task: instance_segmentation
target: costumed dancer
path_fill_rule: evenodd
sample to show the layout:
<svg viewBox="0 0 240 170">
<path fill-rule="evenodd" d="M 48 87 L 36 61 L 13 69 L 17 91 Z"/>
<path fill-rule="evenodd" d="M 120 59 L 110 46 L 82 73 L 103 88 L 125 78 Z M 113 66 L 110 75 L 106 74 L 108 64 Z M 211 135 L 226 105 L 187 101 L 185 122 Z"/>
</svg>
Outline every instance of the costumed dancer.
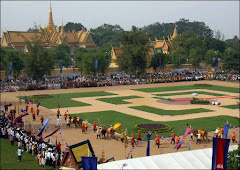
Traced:
<svg viewBox="0 0 240 170">
<path fill-rule="evenodd" d="M 40 119 L 41 121 L 42 126 L 43 124 L 44 118 L 42 114 Z"/>
<path fill-rule="evenodd" d="M 28 112 L 28 104 L 25 105 L 26 112 Z"/>
<path fill-rule="evenodd" d="M 97 125 L 95 121 L 93 124 L 93 131 L 95 132 L 97 129 Z"/>
<path fill-rule="evenodd" d="M 68 110 L 67 110 L 64 115 L 65 121 L 67 120 L 68 112 Z"/>
<path fill-rule="evenodd" d="M 121 141 L 122 143 L 124 141 L 125 137 L 125 132 L 122 130 L 120 135 Z"/>
<path fill-rule="evenodd" d="M 58 108 L 57 113 L 57 118 L 58 118 L 60 114 L 60 110 Z"/>
<path fill-rule="evenodd" d="M 36 113 L 37 111 L 37 116 L 39 116 L 39 111 L 40 111 L 38 107 L 37 108 Z"/>
<path fill-rule="evenodd" d="M 139 129 L 138 132 L 137 136 L 138 138 L 137 139 L 139 143 L 141 140 L 141 133 Z"/>
<path fill-rule="evenodd" d="M 236 139 L 236 135 L 235 132 L 233 132 L 232 136 L 232 140 L 233 144 L 235 141 L 237 143 Z"/>
<path fill-rule="evenodd" d="M 177 145 L 180 141 L 180 136 L 178 135 L 176 139 L 176 140 Z"/>
<path fill-rule="evenodd" d="M 86 133 L 85 130 L 85 124 L 86 123 L 82 122 L 82 127 L 81 125 L 82 130 L 82 134 L 83 132 Z"/>
</svg>

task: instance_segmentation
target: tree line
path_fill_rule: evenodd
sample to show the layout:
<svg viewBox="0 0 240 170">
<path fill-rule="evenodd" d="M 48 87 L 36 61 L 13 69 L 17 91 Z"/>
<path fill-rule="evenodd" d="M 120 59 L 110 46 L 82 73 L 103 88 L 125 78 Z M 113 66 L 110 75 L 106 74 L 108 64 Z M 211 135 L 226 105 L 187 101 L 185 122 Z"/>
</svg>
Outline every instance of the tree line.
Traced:
<svg viewBox="0 0 240 170">
<path fill-rule="evenodd" d="M 198 68 L 201 62 L 213 64 L 213 58 L 215 58 L 215 67 L 219 61 L 224 63 L 224 69 L 232 69 L 239 70 L 239 37 L 235 36 L 231 39 L 225 40 L 220 37 L 225 37 L 218 31 L 214 38 L 213 31 L 203 22 L 189 22 L 189 20 L 181 19 L 176 22 L 178 31 L 181 36 L 179 36 L 172 41 L 172 45 L 170 49 L 170 54 L 157 53 L 154 57 L 153 55 L 149 64 L 147 60 L 149 49 L 152 48 L 149 43 L 149 38 L 165 36 L 166 37 L 172 32 L 176 24 L 170 23 L 156 23 L 140 28 L 133 26 L 130 31 L 126 31 L 117 25 L 104 24 L 94 29 L 90 29 L 91 35 L 98 48 L 93 50 L 87 50 L 83 48 L 77 48 L 73 51 L 68 45 L 63 44 L 51 49 L 44 49 L 41 45 L 41 40 L 37 39 L 32 42 L 26 42 L 28 53 L 24 53 L 20 51 L 13 50 L 9 50 L 1 48 L 1 69 L 6 71 L 9 70 L 9 63 L 12 62 L 13 74 L 17 78 L 22 71 L 34 79 L 40 80 L 43 75 L 48 73 L 55 68 L 60 68 L 60 62 L 62 62 L 64 67 L 71 67 L 74 60 L 75 62 L 75 66 L 87 74 L 93 74 L 95 71 L 94 62 L 98 59 L 98 69 L 100 73 L 104 73 L 110 62 L 110 55 L 112 46 L 121 48 L 123 51 L 122 55 L 118 58 L 117 62 L 121 70 L 133 74 L 143 74 L 146 68 L 152 68 L 155 70 L 158 68 L 164 68 L 168 64 L 173 64 L 180 67 L 183 64 L 191 64 L 196 68 Z M 86 28 L 81 23 L 67 23 L 64 27 L 65 31 L 68 32 L 74 30 L 78 31 Z M 31 28 L 27 31 L 36 31 L 37 27 Z"/>
</svg>

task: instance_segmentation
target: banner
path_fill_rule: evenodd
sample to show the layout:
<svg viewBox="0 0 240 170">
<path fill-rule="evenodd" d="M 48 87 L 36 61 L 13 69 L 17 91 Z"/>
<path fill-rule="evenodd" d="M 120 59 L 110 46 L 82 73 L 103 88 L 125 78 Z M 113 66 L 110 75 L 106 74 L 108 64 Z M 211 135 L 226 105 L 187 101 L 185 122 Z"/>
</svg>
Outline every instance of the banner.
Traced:
<svg viewBox="0 0 240 170">
<path fill-rule="evenodd" d="M 12 62 L 10 62 L 9 67 L 9 75 L 12 75 Z"/>
<path fill-rule="evenodd" d="M 37 136 L 41 137 L 44 130 L 44 129 L 48 123 L 51 119 L 48 117 L 47 118 L 44 122 L 42 127 L 37 135 Z"/>
<path fill-rule="evenodd" d="M 227 138 L 229 127 L 229 125 L 227 123 L 224 128 L 223 138 Z"/>
<path fill-rule="evenodd" d="M 215 138 L 213 137 L 213 144 L 212 161 L 212 170 L 227 169 L 227 158 L 228 152 L 230 140 L 231 139 Z"/>
<path fill-rule="evenodd" d="M 83 168 L 83 170 L 97 170 L 97 157 L 87 157 L 81 156 L 82 160 Z"/>
<path fill-rule="evenodd" d="M 60 128 L 60 127 L 54 131 L 43 138 L 44 139 L 51 136 L 57 132 Z"/>
<path fill-rule="evenodd" d="M 97 74 L 98 70 L 98 60 L 95 60 L 95 71 Z"/>
<path fill-rule="evenodd" d="M 44 74 L 40 80 L 40 81 L 46 77 L 46 74 Z"/>
<path fill-rule="evenodd" d="M 147 143 L 148 141 L 147 145 L 146 156 L 150 156 L 150 139 L 152 134 L 150 133 L 148 133 L 147 136 Z"/>
<path fill-rule="evenodd" d="M 30 114 L 26 113 L 24 114 L 23 114 L 17 117 L 14 121 L 13 126 L 23 117 Z"/>
<path fill-rule="evenodd" d="M 62 73 L 63 64 L 64 63 L 60 62 L 60 73 Z"/>
<path fill-rule="evenodd" d="M 25 104 L 29 104 L 27 97 L 25 95 Z"/>
<path fill-rule="evenodd" d="M 214 67 L 215 67 L 216 59 L 217 58 L 212 58 L 213 62 L 212 60 L 213 64 L 212 62 L 213 66 Z"/>
<path fill-rule="evenodd" d="M 180 148 L 186 137 L 191 131 L 193 129 L 189 128 L 186 128 L 185 132 L 181 141 L 177 144 L 176 145 L 174 148 L 175 149 L 179 150 L 178 149 Z"/>
</svg>

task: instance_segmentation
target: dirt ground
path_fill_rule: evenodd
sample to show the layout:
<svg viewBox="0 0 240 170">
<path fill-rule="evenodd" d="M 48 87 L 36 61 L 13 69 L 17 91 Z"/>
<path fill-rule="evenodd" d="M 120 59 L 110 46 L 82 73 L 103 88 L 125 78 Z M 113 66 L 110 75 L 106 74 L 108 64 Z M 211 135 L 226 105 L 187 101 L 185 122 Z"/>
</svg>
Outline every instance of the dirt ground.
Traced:
<svg viewBox="0 0 240 170">
<path fill-rule="evenodd" d="M 154 99 L 152 94 L 157 94 L 155 93 L 145 93 L 137 91 L 129 90 L 135 88 L 150 88 L 155 87 L 178 86 L 198 84 L 203 84 L 203 83 L 222 86 L 234 87 L 239 88 L 239 84 L 237 83 L 213 81 L 199 81 L 197 82 L 181 82 L 157 84 L 139 85 L 118 86 L 108 87 L 83 88 L 75 89 L 65 89 L 51 90 L 37 91 L 15 92 L 11 92 L 1 93 L 1 104 L 5 102 L 10 103 L 17 103 L 18 99 L 15 97 L 42 94 L 49 94 L 70 93 L 79 92 L 102 91 L 110 92 L 118 94 L 120 96 L 125 96 L 134 95 L 144 97 L 141 98 L 125 100 L 131 102 L 131 104 L 118 105 L 114 105 L 96 100 L 96 98 L 102 98 L 115 97 L 113 96 L 91 97 L 84 98 L 84 101 L 91 104 L 92 106 L 65 108 L 60 109 L 62 114 L 68 109 L 70 113 L 91 112 L 96 111 L 113 110 L 147 119 L 157 121 L 170 121 L 212 116 L 221 115 L 227 115 L 237 117 L 239 117 L 239 109 L 230 110 L 226 108 L 210 105 L 201 106 L 207 109 L 214 110 L 214 112 L 207 112 L 177 116 L 162 116 L 145 112 L 132 109 L 127 107 L 144 105 L 169 110 L 178 110 L 194 108 L 199 108 L 199 106 L 187 105 L 170 105 L 157 102 L 158 99 Z M 56 139 L 62 143 L 62 149 L 65 149 L 65 142 L 69 145 L 75 144 L 87 139 L 89 139 L 91 143 L 96 156 L 100 158 L 103 150 L 104 150 L 106 159 L 113 157 L 117 160 L 124 159 L 131 149 L 131 145 L 129 144 L 125 151 L 124 145 L 120 140 L 110 139 L 96 139 L 96 134 L 93 132 L 91 124 L 86 134 L 82 134 L 80 129 L 76 129 L 72 126 L 71 128 L 66 128 L 66 124 L 63 119 L 62 138 L 59 132 L 55 135 L 51 137 L 51 141 L 55 144 Z M 155 141 L 151 141 L 150 148 L 150 154 L 154 155 L 173 152 L 177 151 L 173 149 L 175 145 L 170 143 L 167 139 L 160 139 L 161 144 L 159 149 L 155 144 Z M 49 133 L 55 129 L 56 121 L 56 109 L 48 109 L 40 106 L 40 115 L 43 114 L 45 118 L 50 116 L 51 120 L 48 127 L 44 133 L 43 136 Z M 132 153 L 133 157 L 142 157 L 146 155 L 146 142 L 141 142 Z M 33 124 L 35 133 L 41 126 L 40 117 L 37 117 L 36 121 L 32 122 L 31 116 L 26 116 L 25 127 L 28 131 L 28 124 Z M 212 142 L 204 141 L 201 145 L 196 145 L 196 138 L 191 143 L 191 148 L 192 150 L 212 147 Z M 237 103 L 238 99 L 222 98 L 218 100 L 224 105 L 231 105 Z M 189 136 L 188 136 L 182 146 L 177 152 L 185 151 L 188 150 L 189 140 Z M 237 135 L 236 139 L 239 139 L 239 128 L 229 130 L 229 137 L 231 136 L 233 131 L 235 131 Z M 176 96 L 171 96 L 171 98 L 187 98 L 192 96 L 186 95 L 180 95 Z M 204 98 L 211 97 L 213 96 L 199 94 L 199 97 Z M 228 95 L 236 95 L 236 93 L 219 92 L 220 93 Z M 209 132 L 209 138 L 211 139 L 215 132 Z M 202 90 L 206 91 L 219 93 L 218 91 L 208 90 Z M 76 98 L 72 100 L 83 101 L 83 99 Z M 24 107 L 23 101 L 20 107 Z M 183 92 L 182 90 L 177 92 Z M 1 110 L 3 106 L 1 105 Z"/>
</svg>

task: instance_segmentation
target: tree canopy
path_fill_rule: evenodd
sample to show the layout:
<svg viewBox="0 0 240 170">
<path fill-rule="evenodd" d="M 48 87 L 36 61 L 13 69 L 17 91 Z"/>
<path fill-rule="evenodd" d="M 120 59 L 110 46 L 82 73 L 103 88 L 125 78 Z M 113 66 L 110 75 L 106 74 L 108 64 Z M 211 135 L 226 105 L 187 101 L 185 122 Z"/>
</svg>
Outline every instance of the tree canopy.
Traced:
<svg viewBox="0 0 240 170">
<path fill-rule="evenodd" d="M 145 72 L 146 65 L 147 61 L 147 53 L 149 50 L 150 46 L 148 42 L 148 35 L 143 32 L 142 31 L 142 30 L 134 26 L 133 26 L 131 30 L 132 31 L 124 31 L 121 36 L 122 48 L 123 52 L 121 56 L 117 59 L 117 62 L 120 68 L 121 69 L 126 72 L 129 73 L 133 74 L 137 72 L 141 74 Z"/>
</svg>

